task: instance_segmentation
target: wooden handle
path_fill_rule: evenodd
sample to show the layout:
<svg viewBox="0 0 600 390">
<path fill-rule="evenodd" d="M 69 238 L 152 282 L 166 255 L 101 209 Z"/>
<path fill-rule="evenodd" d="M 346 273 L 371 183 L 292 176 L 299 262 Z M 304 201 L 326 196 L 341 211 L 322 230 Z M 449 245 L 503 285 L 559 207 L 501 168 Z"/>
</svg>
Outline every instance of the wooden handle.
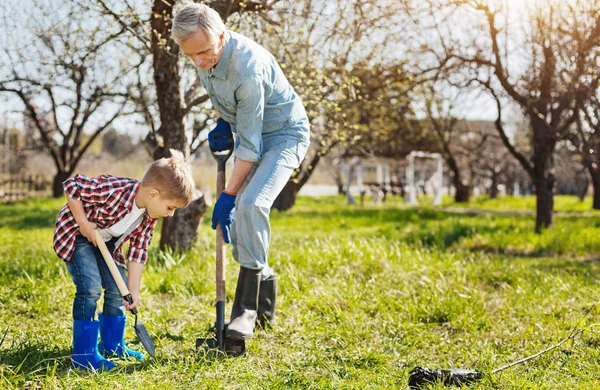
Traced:
<svg viewBox="0 0 600 390">
<path fill-rule="evenodd" d="M 108 249 L 98 229 L 94 230 L 97 245 L 100 250 L 105 261 L 122 296 L 126 296 L 130 294 L 128 289 L 120 273 L 117 268 L 117 266 L 113 259 L 111 254 Z"/>
<path fill-rule="evenodd" d="M 216 278 L 217 302 L 221 301 L 225 301 L 226 259 L 225 254 L 226 252 L 224 238 L 221 226 L 218 224 L 216 231 Z M 223 161 L 222 168 L 217 171 L 217 199 L 218 199 L 225 187 L 226 176 Z"/>
</svg>

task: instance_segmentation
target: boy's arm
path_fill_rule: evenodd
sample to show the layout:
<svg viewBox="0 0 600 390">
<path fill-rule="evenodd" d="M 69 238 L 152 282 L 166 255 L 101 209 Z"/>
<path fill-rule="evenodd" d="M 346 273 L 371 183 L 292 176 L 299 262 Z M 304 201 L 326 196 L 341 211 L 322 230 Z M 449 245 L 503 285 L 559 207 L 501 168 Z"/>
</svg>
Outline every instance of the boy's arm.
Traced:
<svg viewBox="0 0 600 390">
<path fill-rule="evenodd" d="M 143 264 L 129 260 L 128 265 L 128 288 L 131 295 L 133 303 L 130 306 L 128 302 L 122 301 L 127 310 L 137 307 L 139 303 L 140 294 L 141 280 L 143 268 Z"/>
<path fill-rule="evenodd" d="M 128 288 L 132 296 L 133 304 L 130 305 L 124 301 L 125 306 L 128 310 L 135 307 L 139 304 L 142 270 L 143 272 L 143 266 L 147 260 L 148 256 L 148 248 L 150 244 L 157 221 L 157 219 L 153 219 L 149 224 L 144 224 L 144 228 L 136 235 L 131 240 L 127 255 L 128 261 Z"/>
<path fill-rule="evenodd" d="M 85 237 L 95 246 L 97 246 L 94 230 L 97 228 L 96 224 L 89 221 L 86 216 L 83 206 L 83 202 L 80 200 L 76 200 L 67 195 L 67 202 L 75 220 L 79 226 L 81 234 Z"/>
</svg>

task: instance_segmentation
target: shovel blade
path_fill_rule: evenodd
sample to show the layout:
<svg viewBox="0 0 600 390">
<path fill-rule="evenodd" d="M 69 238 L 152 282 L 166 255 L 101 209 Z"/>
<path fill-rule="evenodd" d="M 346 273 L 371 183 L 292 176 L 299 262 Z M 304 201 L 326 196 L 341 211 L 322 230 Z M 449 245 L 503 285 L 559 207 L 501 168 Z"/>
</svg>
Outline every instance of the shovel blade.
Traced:
<svg viewBox="0 0 600 390">
<path fill-rule="evenodd" d="M 153 342 L 145 327 L 141 321 L 136 321 L 136 323 L 133 327 L 135 332 L 145 349 L 150 355 L 150 356 L 155 357 L 155 347 Z"/>
<path fill-rule="evenodd" d="M 225 353 L 229 357 L 236 357 L 244 355 L 246 351 L 245 344 L 245 340 L 235 340 L 224 338 L 223 349 L 220 348 L 218 340 L 215 338 L 198 338 L 196 341 L 196 348 L 199 349 L 206 349 L 204 350 L 216 349 L 220 350 Z"/>
</svg>

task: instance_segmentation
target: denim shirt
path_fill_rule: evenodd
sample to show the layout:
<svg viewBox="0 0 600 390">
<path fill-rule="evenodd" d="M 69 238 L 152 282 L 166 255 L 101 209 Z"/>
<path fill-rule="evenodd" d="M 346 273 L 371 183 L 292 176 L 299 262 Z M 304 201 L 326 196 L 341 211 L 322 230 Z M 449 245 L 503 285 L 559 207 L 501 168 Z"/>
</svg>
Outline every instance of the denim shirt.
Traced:
<svg viewBox="0 0 600 390">
<path fill-rule="evenodd" d="M 235 150 L 235 156 L 240 159 L 255 162 L 261 159 L 265 145 L 272 144 L 271 140 L 292 137 L 304 142 L 309 140 L 309 130 L 306 112 L 301 100 L 287 80 L 273 55 L 257 43 L 235 32 L 227 30 L 225 34 L 225 44 L 221 58 L 215 67 L 207 71 L 198 68 L 198 73 L 202 84 L 209 95 L 214 107 L 231 126 L 233 132 L 237 134 Z"/>
</svg>

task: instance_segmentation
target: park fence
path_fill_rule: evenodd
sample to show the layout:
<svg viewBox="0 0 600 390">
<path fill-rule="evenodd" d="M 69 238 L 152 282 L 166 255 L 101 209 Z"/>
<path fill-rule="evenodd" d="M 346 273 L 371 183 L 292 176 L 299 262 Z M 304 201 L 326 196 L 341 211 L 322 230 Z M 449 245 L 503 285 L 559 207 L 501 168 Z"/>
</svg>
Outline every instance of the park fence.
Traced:
<svg viewBox="0 0 600 390">
<path fill-rule="evenodd" d="M 22 175 L 0 175 L 0 202 L 8 202 L 28 198 L 51 196 L 51 181 L 42 175 Z"/>
</svg>

